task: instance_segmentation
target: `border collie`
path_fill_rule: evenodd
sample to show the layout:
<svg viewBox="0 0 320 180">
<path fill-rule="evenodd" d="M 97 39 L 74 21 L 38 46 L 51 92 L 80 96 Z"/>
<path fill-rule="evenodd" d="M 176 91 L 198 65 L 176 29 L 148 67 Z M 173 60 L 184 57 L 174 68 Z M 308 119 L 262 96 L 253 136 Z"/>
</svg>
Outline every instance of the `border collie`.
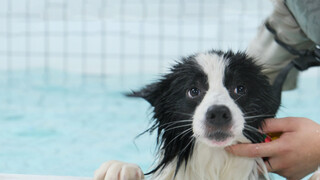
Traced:
<svg viewBox="0 0 320 180">
<path fill-rule="evenodd" d="M 226 152 L 223 147 L 239 143 L 259 143 L 264 141 L 265 136 L 260 130 L 266 117 L 274 117 L 280 105 L 280 100 L 276 95 L 266 76 L 262 74 L 262 68 L 251 58 L 244 53 L 223 52 L 214 50 L 206 53 L 201 53 L 184 58 L 171 68 L 170 72 L 162 77 L 158 82 L 153 83 L 138 91 L 133 92 L 128 96 L 141 97 L 148 101 L 153 107 L 153 124 L 146 132 L 152 132 L 156 131 L 159 156 L 155 167 L 148 174 L 152 180 L 252 180 L 259 179 L 259 174 L 264 174 L 264 179 L 269 179 L 265 165 L 261 158 L 251 158 L 237 157 Z M 102 165 L 95 173 L 95 179 L 143 179 L 143 175 L 138 166 L 116 161 L 110 161 Z"/>
</svg>

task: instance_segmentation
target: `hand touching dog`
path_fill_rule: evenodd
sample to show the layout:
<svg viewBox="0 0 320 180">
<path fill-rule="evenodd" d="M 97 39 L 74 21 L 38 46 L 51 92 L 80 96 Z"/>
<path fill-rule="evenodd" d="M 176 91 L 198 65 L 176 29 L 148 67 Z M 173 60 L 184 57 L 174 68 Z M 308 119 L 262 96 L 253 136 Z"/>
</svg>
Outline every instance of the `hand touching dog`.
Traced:
<svg viewBox="0 0 320 180">
<path fill-rule="evenodd" d="M 280 138 L 269 143 L 255 144 L 239 144 L 228 147 L 226 150 L 238 156 L 255 157 L 269 157 L 269 163 L 265 162 L 269 172 L 274 172 L 291 180 L 297 180 L 302 178 L 310 173 L 315 171 L 320 164 L 320 125 L 309 119 L 293 117 L 286 117 L 288 118 L 272 119 L 266 120 L 266 125 L 262 130 L 267 133 L 281 132 L 282 134 Z M 320 177 L 320 172 L 314 174 L 313 178 L 318 180 Z"/>
</svg>

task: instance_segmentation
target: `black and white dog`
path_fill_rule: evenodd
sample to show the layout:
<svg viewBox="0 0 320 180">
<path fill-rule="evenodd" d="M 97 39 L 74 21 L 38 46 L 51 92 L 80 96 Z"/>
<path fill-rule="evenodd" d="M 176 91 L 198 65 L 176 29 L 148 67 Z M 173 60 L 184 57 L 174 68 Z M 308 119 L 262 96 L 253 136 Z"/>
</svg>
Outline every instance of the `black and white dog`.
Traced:
<svg viewBox="0 0 320 180">
<path fill-rule="evenodd" d="M 210 51 L 210 52 L 193 55 L 183 59 L 171 68 L 171 72 L 163 76 L 159 81 L 149 85 L 139 91 L 134 92 L 129 96 L 141 97 L 148 101 L 154 108 L 153 125 L 149 128 L 150 132 L 156 131 L 159 150 L 159 158 L 156 166 L 148 173 L 153 180 L 252 180 L 259 179 L 259 173 L 265 174 L 265 179 L 269 179 L 262 158 L 247 158 L 233 156 L 225 151 L 224 147 L 238 143 L 258 143 L 264 141 L 265 137 L 260 130 L 266 117 L 274 117 L 280 105 L 280 99 L 273 90 L 266 76 L 262 74 L 262 67 L 256 65 L 255 61 L 244 53 L 223 52 L 219 51 Z M 102 165 L 95 173 L 95 179 L 143 179 L 143 175 L 138 166 L 113 160 Z"/>
</svg>

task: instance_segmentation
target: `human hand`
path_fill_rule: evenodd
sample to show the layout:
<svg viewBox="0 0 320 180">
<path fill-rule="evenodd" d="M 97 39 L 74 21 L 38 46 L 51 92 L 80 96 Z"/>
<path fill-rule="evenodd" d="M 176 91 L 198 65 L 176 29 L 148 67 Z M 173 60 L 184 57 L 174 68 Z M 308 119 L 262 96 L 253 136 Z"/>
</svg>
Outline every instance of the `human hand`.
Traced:
<svg viewBox="0 0 320 180">
<path fill-rule="evenodd" d="M 314 171 L 315 171 L 320 164 L 320 125 L 309 119 L 296 117 L 286 117 L 288 118 L 270 119 L 266 119 L 266 124 L 263 128 L 264 133 L 272 133 L 281 132 L 282 134 L 279 139 L 277 139 L 268 143 L 248 144 L 239 144 L 230 146 L 225 149 L 234 155 L 250 157 L 268 157 L 269 163 L 265 162 L 267 168 L 269 172 L 273 172 L 285 177 L 289 180 L 297 180 L 302 178 Z"/>
</svg>

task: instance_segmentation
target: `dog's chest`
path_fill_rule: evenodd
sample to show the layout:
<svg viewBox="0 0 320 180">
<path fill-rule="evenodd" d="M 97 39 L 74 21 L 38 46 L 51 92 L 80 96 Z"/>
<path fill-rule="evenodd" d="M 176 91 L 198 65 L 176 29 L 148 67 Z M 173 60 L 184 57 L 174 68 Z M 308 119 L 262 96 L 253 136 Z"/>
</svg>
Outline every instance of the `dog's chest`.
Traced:
<svg viewBox="0 0 320 180">
<path fill-rule="evenodd" d="M 253 158 L 247 158 L 237 157 L 229 154 L 221 148 L 222 149 L 214 149 L 198 142 L 195 147 L 194 152 L 188 163 L 186 167 L 183 164 L 176 176 L 174 180 L 226 180 L 224 179 L 233 180 L 254 180 L 258 179 L 258 173 L 256 160 Z M 159 175 L 151 179 L 155 180 L 173 180 L 174 175 L 175 171 L 175 163 L 177 162 L 173 162 L 163 170 L 160 175 Z"/>
</svg>

